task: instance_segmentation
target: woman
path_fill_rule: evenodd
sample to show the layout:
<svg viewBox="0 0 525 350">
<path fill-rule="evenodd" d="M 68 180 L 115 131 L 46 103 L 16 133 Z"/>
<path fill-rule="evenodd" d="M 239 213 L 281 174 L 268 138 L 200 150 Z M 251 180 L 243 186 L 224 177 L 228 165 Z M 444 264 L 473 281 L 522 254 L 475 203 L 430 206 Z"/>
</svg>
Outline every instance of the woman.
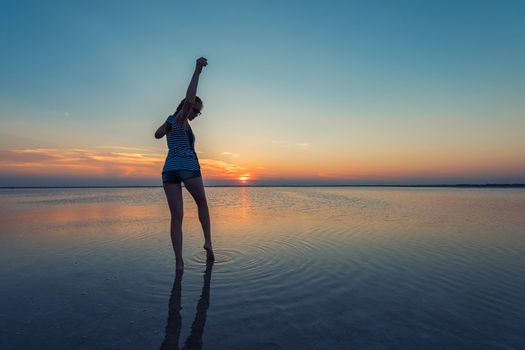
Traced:
<svg viewBox="0 0 525 350">
<path fill-rule="evenodd" d="M 193 197 L 198 207 L 198 215 L 203 230 L 205 242 L 203 247 L 206 251 L 208 261 L 214 260 L 212 244 L 209 212 L 198 159 L 194 149 L 195 138 L 189 123 L 191 121 L 201 114 L 203 106 L 202 100 L 196 96 L 198 81 L 203 68 L 207 65 L 207 59 L 201 57 L 196 62 L 196 67 L 186 93 L 186 97 L 181 101 L 174 114 L 170 115 L 164 124 L 159 127 L 155 133 L 155 138 L 159 139 L 167 135 L 168 154 L 162 172 L 163 185 L 171 215 L 171 226 L 170 230 L 172 243 L 176 259 L 176 269 L 181 271 L 184 267 L 182 255 L 182 230 L 183 206 L 181 182 Z"/>
</svg>

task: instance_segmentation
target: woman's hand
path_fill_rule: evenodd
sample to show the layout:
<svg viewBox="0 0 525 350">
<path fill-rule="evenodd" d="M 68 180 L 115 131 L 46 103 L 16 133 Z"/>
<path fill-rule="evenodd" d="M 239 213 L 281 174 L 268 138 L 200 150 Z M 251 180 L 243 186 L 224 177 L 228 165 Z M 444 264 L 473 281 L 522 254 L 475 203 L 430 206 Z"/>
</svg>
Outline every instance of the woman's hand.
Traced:
<svg viewBox="0 0 525 350">
<path fill-rule="evenodd" d="M 196 62 L 196 66 L 195 71 L 201 74 L 203 67 L 207 66 L 208 62 L 206 58 L 202 57 L 200 57 Z"/>
</svg>

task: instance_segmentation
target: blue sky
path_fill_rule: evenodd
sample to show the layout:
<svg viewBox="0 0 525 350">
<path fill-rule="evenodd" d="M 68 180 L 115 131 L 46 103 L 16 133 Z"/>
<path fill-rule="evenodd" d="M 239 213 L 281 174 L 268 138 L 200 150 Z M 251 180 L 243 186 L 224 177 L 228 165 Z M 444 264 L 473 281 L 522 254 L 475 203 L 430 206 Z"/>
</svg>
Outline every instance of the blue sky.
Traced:
<svg viewBox="0 0 525 350">
<path fill-rule="evenodd" d="M 152 138 L 153 131 L 176 106 L 185 91 L 196 57 L 205 56 L 211 61 L 202 76 L 198 94 L 205 99 L 204 115 L 194 122 L 200 158 L 217 165 L 208 177 L 220 181 L 219 163 L 238 167 L 225 180 L 247 173 L 256 181 L 360 182 L 525 182 L 525 101 L 525 3 L 518 1 L 335 1 L 319 2 L 297 1 L 150 2 L 116 1 L 2 1 L 0 7 L 0 103 L 1 141 L 4 172 L 0 174 L 0 185 L 11 185 L 16 178 L 39 178 L 74 183 L 158 183 L 153 171 L 140 173 L 111 171 L 69 176 L 69 181 L 57 172 L 32 172 L 16 162 L 15 151 L 81 149 L 87 151 L 135 148 L 152 159 L 165 153 L 165 143 Z"/>
</svg>

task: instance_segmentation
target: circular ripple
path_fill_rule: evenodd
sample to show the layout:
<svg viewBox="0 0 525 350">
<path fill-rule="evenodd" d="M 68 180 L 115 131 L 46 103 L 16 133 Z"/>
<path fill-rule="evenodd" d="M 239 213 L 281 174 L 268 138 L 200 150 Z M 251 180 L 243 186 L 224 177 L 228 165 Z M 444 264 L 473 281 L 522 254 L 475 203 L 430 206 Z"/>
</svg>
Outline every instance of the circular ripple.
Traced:
<svg viewBox="0 0 525 350">
<path fill-rule="evenodd" d="M 341 246 L 329 240 L 305 239 L 301 233 L 285 235 L 281 235 L 267 241 L 247 242 L 240 247 L 227 249 L 216 249 L 215 254 L 218 269 L 214 269 L 212 280 L 215 288 L 226 288 L 236 292 L 222 297 L 224 305 L 233 305 L 238 304 L 239 298 L 247 298 L 254 302 L 263 302 L 267 300 L 274 302 L 280 302 L 283 308 L 294 307 L 294 300 L 300 303 L 317 298 L 319 288 L 327 288 L 341 284 L 342 277 L 340 273 L 342 260 L 344 256 L 340 251 Z M 191 256 L 191 260 L 201 266 L 206 263 L 206 255 L 204 250 Z M 332 260 L 326 261 L 325 256 L 331 256 Z M 334 258 L 338 263 L 334 264 Z"/>
<path fill-rule="evenodd" d="M 220 265 L 227 264 L 232 261 L 238 252 L 233 250 L 215 249 L 214 252 L 215 258 L 214 265 Z M 206 264 L 207 260 L 206 252 L 203 250 L 190 256 L 190 260 L 198 264 Z"/>
</svg>

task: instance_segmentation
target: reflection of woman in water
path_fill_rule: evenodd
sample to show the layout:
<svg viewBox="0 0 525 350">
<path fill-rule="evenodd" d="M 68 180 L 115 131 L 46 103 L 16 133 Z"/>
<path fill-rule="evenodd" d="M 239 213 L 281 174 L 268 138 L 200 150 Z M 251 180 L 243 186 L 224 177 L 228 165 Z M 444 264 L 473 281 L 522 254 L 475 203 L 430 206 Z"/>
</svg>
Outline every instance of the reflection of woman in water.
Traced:
<svg viewBox="0 0 525 350">
<path fill-rule="evenodd" d="M 180 313 L 181 307 L 181 287 L 183 271 L 179 269 L 176 273 L 171 293 L 169 304 L 169 308 L 167 324 L 165 328 L 165 337 L 161 345 L 160 349 L 178 349 L 182 320 Z M 202 349 L 202 339 L 207 315 L 207 311 L 209 307 L 211 276 L 213 265 L 213 261 L 207 262 L 201 294 L 197 305 L 195 318 L 191 327 L 191 333 L 187 338 L 183 349 Z"/>
<path fill-rule="evenodd" d="M 189 124 L 193 119 L 200 115 L 203 107 L 202 100 L 196 96 L 198 81 L 203 68 L 207 65 L 207 60 L 201 56 L 196 62 L 196 67 L 186 93 L 186 97 L 181 101 L 176 110 L 155 132 L 155 136 L 158 140 L 167 134 L 168 154 L 162 172 L 163 185 L 171 215 L 171 238 L 176 260 L 176 270 L 184 269 L 184 264 L 182 256 L 182 230 L 183 206 L 181 182 L 193 197 L 198 207 L 198 214 L 205 238 L 204 248 L 207 254 L 207 260 L 214 260 L 212 244 L 209 212 L 198 159 L 194 149 L 195 137 Z"/>
</svg>

